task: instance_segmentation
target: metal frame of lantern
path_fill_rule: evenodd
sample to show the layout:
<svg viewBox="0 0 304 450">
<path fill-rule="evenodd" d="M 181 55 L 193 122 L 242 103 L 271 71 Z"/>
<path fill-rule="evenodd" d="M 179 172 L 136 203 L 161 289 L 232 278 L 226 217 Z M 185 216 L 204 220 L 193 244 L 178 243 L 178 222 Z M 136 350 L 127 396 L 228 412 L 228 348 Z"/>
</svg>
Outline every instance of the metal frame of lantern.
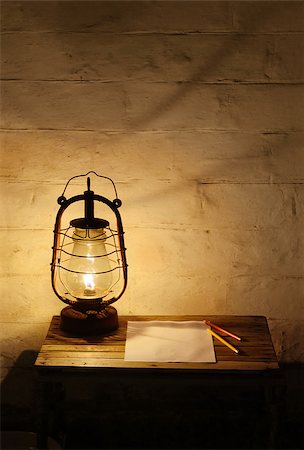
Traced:
<svg viewBox="0 0 304 450">
<path fill-rule="evenodd" d="M 54 230 L 54 240 L 51 267 L 51 277 L 53 290 L 59 299 L 69 305 L 61 311 L 61 329 L 77 335 L 86 335 L 107 334 L 118 328 L 118 317 L 116 309 L 110 305 L 118 300 L 123 294 L 127 285 L 127 264 L 125 251 L 124 234 L 121 217 L 118 209 L 122 203 L 117 197 L 117 192 L 114 182 L 110 178 L 99 175 L 93 170 L 85 174 L 72 177 L 67 183 L 62 194 L 57 201 L 60 206 L 56 218 Z M 95 256 L 93 258 L 110 257 L 113 264 L 113 256 L 116 256 L 115 266 L 110 271 L 118 270 L 117 280 L 112 285 L 110 289 L 120 282 L 122 285 L 119 292 L 111 298 L 107 298 L 111 290 L 105 295 L 99 297 L 94 295 L 83 298 L 71 294 L 62 279 L 63 271 L 73 272 L 76 276 L 86 275 L 90 276 L 90 272 L 83 272 L 75 270 L 71 270 L 64 265 L 65 258 L 86 258 L 65 250 L 75 239 L 83 239 L 89 241 L 104 241 L 108 238 L 112 239 L 111 252 Z M 90 177 L 87 178 L 87 190 L 82 194 L 67 199 L 64 195 L 69 183 L 75 178 L 87 176 L 91 173 L 99 177 L 110 181 L 114 189 L 116 198 L 112 201 L 100 195 L 94 193 L 90 188 Z M 71 220 L 69 228 L 61 228 L 61 222 L 63 214 L 70 205 L 84 200 L 84 217 Z M 94 201 L 103 203 L 110 208 L 115 215 L 117 230 L 112 230 L 108 221 L 94 216 Z M 90 230 L 108 230 L 96 236 L 90 239 Z M 75 238 L 75 234 L 71 235 L 73 229 L 85 230 Z M 109 271 L 103 272 L 92 272 L 92 276 L 103 275 Z M 120 279 L 122 273 L 123 280 Z"/>
</svg>

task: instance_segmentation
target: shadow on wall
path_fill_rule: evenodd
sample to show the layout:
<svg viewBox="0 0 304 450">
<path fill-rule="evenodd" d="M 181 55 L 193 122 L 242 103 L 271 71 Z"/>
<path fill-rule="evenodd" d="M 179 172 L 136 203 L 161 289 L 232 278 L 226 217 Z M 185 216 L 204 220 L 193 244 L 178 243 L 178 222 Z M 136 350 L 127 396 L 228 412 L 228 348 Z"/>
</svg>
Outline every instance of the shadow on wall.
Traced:
<svg viewBox="0 0 304 450">
<path fill-rule="evenodd" d="M 34 370 L 34 364 L 37 356 L 37 352 L 32 350 L 26 350 L 21 353 L 1 383 L 1 409 L 2 413 L 1 418 L 3 430 L 33 430 L 33 425 L 35 422 L 35 390 L 36 376 Z"/>
<path fill-rule="evenodd" d="M 223 63 L 235 50 L 234 46 L 226 44 L 214 51 L 213 56 L 196 67 L 195 64 L 189 66 L 190 71 L 192 67 L 193 72 L 189 74 L 188 81 L 183 81 L 175 83 L 178 87 L 174 90 L 174 94 L 167 95 L 166 98 L 157 98 L 148 111 L 140 111 L 136 117 L 130 119 L 126 125 L 126 129 L 131 131 L 135 129 L 143 129 L 153 122 L 153 120 L 158 119 L 167 114 L 167 112 L 175 108 L 178 103 L 182 103 L 184 98 L 192 91 L 197 88 L 197 83 L 205 81 L 204 74 L 211 73 L 216 73 L 217 67 L 220 67 Z M 109 8 L 108 2 L 92 2 L 88 8 L 94 8 L 96 12 L 93 22 L 85 23 L 86 17 L 92 18 L 92 14 L 87 15 L 88 7 L 87 2 L 76 2 L 72 13 L 82 18 L 82 23 L 79 28 L 91 34 L 94 40 L 94 30 L 98 31 L 102 30 L 102 22 L 108 21 L 122 23 L 125 27 L 130 18 L 132 24 L 146 20 L 147 10 L 144 5 L 139 2 L 135 2 L 135 8 L 130 7 L 127 2 L 122 14 L 121 5 L 116 5 L 114 1 Z M 255 29 L 255 24 L 267 21 L 267 18 L 279 13 L 273 4 L 263 2 L 262 7 L 256 7 L 257 13 L 254 17 L 250 8 L 246 17 L 242 17 L 242 30 L 250 30 Z M 56 2 L 57 20 L 59 24 L 58 28 L 64 30 L 69 30 L 71 13 L 70 6 L 63 2 Z M 230 95 L 228 90 L 223 98 L 217 97 L 218 113 L 223 105 L 223 114 L 229 114 L 225 105 L 234 99 L 229 99 Z M 64 38 L 62 33 L 58 33 L 57 45 L 58 47 L 58 53 L 62 53 L 64 45 Z M 85 81 L 90 81 L 90 77 L 81 76 L 78 80 Z M 174 190 L 181 189 L 185 189 L 182 182 L 178 188 L 174 182 Z M 204 178 L 203 174 L 197 173 L 195 179 L 200 180 Z M 237 82 L 230 88 L 234 90 L 240 80 L 227 80 Z M 156 2 L 154 6 L 161 10 L 162 6 Z M 57 108 L 57 105 L 48 104 L 48 108 Z M 234 12 L 234 5 L 230 4 L 232 16 Z M 201 128 L 204 128 L 204 119 L 202 118 Z M 73 49 L 72 47 L 70 57 L 73 58 Z M 100 89 L 104 89 L 104 85 L 101 82 Z M 276 109 L 273 109 L 273 116 L 277 113 Z M 119 139 L 123 139 L 124 134 L 122 133 Z M 284 139 L 277 146 L 283 145 Z M 129 82 L 128 77 L 123 82 Z M 186 2 L 179 2 L 185 4 L 185 8 L 187 7 Z M 21 101 L 18 97 L 16 104 Z M 174 1 L 172 8 L 176 6 Z M 242 14 L 246 14 L 243 8 Z M 190 32 L 195 32 L 195 30 L 190 30 Z M 203 2 L 201 7 L 204 8 Z M 42 23 L 40 28 L 43 29 Z M 169 184 L 167 189 L 170 190 Z M 231 94 L 233 98 L 233 90 Z M 132 32 L 132 29 L 127 31 Z"/>
<path fill-rule="evenodd" d="M 216 73 L 216 69 L 222 65 L 225 60 L 235 51 L 235 47 L 227 43 L 215 51 L 212 57 L 196 67 L 194 65 L 189 65 L 190 71 L 193 66 L 194 70 L 189 75 L 185 81 L 171 81 L 179 86 L 173 94 L 169 94 L 166 98 L 158 98 L 148 111 L 141 110 L 136 117 L 130 119 L 125 127 L 130 130 L 139 129 L 143 129 L 156 119 L 159 119 L 169 111 L 175 108 L 177 104 L 182 102 L 189 93 L 197 88 L 197 83 L 203 82 L 206 78 L 204 74 L 211 73 Z M 137 7 L 133 8 L 127 4 L 133 2 L 126 2 L 126 6 L 123 10 L 123 17 L 120 6 L 117 11 L 115 2 L 112 3 L 110 9 L 106 2 L 93 2 L 89 7 L 94 7 L 96 11 L 96 16 L 94 22 L 80 25 L 80 30 L 86 31 L 92 35 L 92 39 L 95 39 L 93 31 L 102 31 L 102 24 L 97 20 L 123 23 L 124 28 L 128 22 L 128 17 L 132 18 L 131 23 L 134 24 L 134 14 L 140 24 L 141 20 L 146 20 L 147 10 L 140 2 L 134 2 Z M 258 12 L 254 18 L 251 8 L 246 18 L 242 18 L 242 30 L 254 29 L 255 25 L 276 13 L 275 5 L 264 3 L 261 9 L 257 8 Z M 70 18 L 71 14 L 70 7 L 63 2 L 57 2 L 56 6 L 57 18 L 60 30 L 69 30 Z M 87 2 L 75 2 L 73 13 L 83 18 L 84 23 L 87 13 L 88 7 Z M 219 110 L 228 103 L 227 92 L 222 99 L 220 94 L 217 99 L 217 108 Z M 64 45 L 62 33 L 58 33 L 58 54 L 62 53 Z M 79 81 L 91 81 L 90 76 L 85 73 L 79 77 Z M 237 83 L 243 80 L 219 80 L 215 79 L 214 82 L 221 81 L 235 82 Z M 71 47 L 67 57 L 73 58 L 73 48 Z M 56 104 L 52 105 L 48 105 L 48 108 L 57 108 Z M 161 8 L 161 5 L 154 4 L 155 8 Z M 123 82 L 133 81 L 131 79 L 126 78 Z M 100 89 L 104 89 L 104 85 L 100 83 Z M 276 109 L 273 109 L 273 115 L 277 114 Z M 172 2 L 172 8 L 175 8 L 175 2 Z M 17 105 L 20 98 L 14 100 Z M 107 15 L 103 14 L 106 7 Z M 201 128 L 204 128 L 203 118 Z M 190 34 L 196 31 L 189 30 Z M 185 3 L 184 7 L 187 8 L 186 2 L 179 3 Z M 111 8 L 113 8 L 113 12 L 111 15 Z M 233 8 L 230 13 L 233 15 Z M 180 34 L 187 34 L 186 31 Z M 127 32 L 132 33 L 132 29 Z M 38 113 L 43 114 L 42 110 Z M 201 7 L 204 8 L 203 2 Z M 73 81 L 77 81 L 76 77 Z"/>
<path fill-rule="evenodd" d="M 216 51 L 210 59 L 197 67 L 189 76 L 187 81 L 178 82 L 178 88 L 175 94 L 168 96 L 164 99 L 160 99 L 157 105 L 146 112 L 141 111 L 137 117 L 129 121 L 127 128 L 131 130 L 144 128 L 155 119 L 160 117 L 165 114 L 169 110 L 171 110 L 186 97 L 188 93 L 196 89 L 196 82 L 202 82 L 207 78 L 203 75 L 210 72 L 214 73 L 219 66 L 236 50 L 232 45 L 224 45 Z M 141 23 L 146 21 L 150 9 L 145 7 L 145 3 L 137 2 L 126 2 L 126 6 L 123 10 L 123 16 L 121 10 L 121 5 L 117 5 L 113 2 L 110 9 L 106 2 L 96 2 L 88 6 L 86 2 L 76 2 L 76 10 L 73 12 L 80 17 L 84 18 L 82 28 L 90 32 L 95 30 L 102 31 L 102 25 L 99 21 L 114 23 L 116 22 L 121 23 L 122 28 L 127 28 L 129 18 L 133 25 L 137 21 Z M 254 17 L 250 7 L 246 16 L 242 16 L 242 30 L 235 29 L 241 33 L 247 30 L 254 30 L 256 25 L 260 22 L 265 22 L 268 18 L 272 18 L 276 14 L 280 14 L 275 5 L 263 1 L 262 8 L 257 7 L 257 12 Z M 60 23 L 60 29 L 69 29 L 70 8 L 63 2 L 56 5 L 58 12 L 57 18 Z M 189 6 L 185 0 L 180 2 L 172 2 L 172 9 L 183 4 L 183 8 L 197 7 L 199 12 L 199 5 L 205 12 L 205 7 L 204 3 L 194 2 Z M 87 9 L 93 6 L 96 11 L 94 23 L 85 23 Z M 234 18 L 234 5 L 227 2 L 227 8 L 230 8 L 231 21 L 233 24 Z M 162 6 L 161 2 L 154 2 L 153 8 L 161 10 Z M 218 98 L 218 106 L 225 102 L 225 100 Z M 80 80 L 86 81 L 85 76 L 80 76 Z M 128 32 L 132 34 L 132 24 Z M 69 57 L 73 58 L 73 48 Z M 189 29 L 190 34 L 197 31 Z M 61 47 L 61 41 L 58 41 L 58 47 Z M 179 34 L 186 34 L 188 33 L 184 31 Z M 103 15 L 106 8 L 107 15 Z M 228 80 L 238 82 L 242 80 Z M 245 14 L 244 8 L 241 15 Z M 278 113 L 274 109 L 273 114 Z M 179 32 L 174 30 L 175 35 Z M 181 7 L 180 13 L 183 14 Z M 94 39 L 93 33 L 91 38 Z M 62 36 L 59 32 L 58 36 Z"/>
</svg>

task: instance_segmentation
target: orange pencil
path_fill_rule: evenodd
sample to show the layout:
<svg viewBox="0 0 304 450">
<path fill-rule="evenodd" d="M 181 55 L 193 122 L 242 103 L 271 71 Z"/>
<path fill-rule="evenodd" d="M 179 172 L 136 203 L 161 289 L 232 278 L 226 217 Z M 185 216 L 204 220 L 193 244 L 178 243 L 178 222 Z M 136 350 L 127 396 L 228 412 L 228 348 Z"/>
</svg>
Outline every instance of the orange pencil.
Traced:
<svg viewBox="0 0 304 450">
<path fill-rule="evenodd" d="M 224 333 L 225 334 L 230 336 L 237 340 L 241 341 L 241 338 L 234 334 L 224 329 L 219 326 L 214 324 L 211 322 L 207 320 L 205 320 L 204 323 L 205 323 L 211 327 L 214 328 L 219 331 Z"/>
</svg>

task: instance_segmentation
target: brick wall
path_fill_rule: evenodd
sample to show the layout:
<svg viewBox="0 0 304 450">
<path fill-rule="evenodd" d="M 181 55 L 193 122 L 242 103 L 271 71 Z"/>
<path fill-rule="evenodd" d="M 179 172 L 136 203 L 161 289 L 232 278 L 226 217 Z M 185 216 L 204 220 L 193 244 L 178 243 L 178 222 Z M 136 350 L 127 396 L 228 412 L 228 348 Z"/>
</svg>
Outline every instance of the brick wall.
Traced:
<svg viewBox="0 0 304 450">
<path fill-rule="evenodd" d="M 172 1 L 168 2 L 38 1 L 2 1 L 2 89 L 1 176 L 2 212 L 1 218 L 3 291 L 1 300 L 2 368 L 5 376 L 13 366 L 26 377 L 28 360 L 19 357 L 22 352 L 35 351 L 39 348 L 51 317 L 63 307 L 51 290 L 49 265 L 51 257 L 52 232 L 57 206 L 56 200 L 70 176 L 93 170 L 115 179 L 123 205 L 121 212 L 125 228 L 131 279 L 126 294 L 116 305 L 120 314 L 241 314 L 264 315 L 268 318 L 277 352 L 281 361 L 303 361 L 304 250 L 303 47 L 304 2 L 228 2 Z M 14 402 L 23 399 L 15 389 Z"/>
</svg>

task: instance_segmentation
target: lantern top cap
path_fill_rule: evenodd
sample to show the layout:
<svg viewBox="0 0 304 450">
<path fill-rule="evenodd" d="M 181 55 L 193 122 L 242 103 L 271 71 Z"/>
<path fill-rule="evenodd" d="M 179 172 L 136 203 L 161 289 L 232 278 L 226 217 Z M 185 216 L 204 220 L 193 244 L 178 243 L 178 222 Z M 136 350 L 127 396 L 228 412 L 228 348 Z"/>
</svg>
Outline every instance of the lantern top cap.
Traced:
<svg viewBox="0 0 304 450">
<path fill-rule="evenodd" d="M 84 217 L 86 218 L 81 218 L 73 219 L 70 223 L 70 225 L 76 228 L 83 229 L 96 229 L 105 228 L 109 226 L 109 222 L 107 220 L 93 217 L 94 218 L 88 218 Z"/>
</svg>

